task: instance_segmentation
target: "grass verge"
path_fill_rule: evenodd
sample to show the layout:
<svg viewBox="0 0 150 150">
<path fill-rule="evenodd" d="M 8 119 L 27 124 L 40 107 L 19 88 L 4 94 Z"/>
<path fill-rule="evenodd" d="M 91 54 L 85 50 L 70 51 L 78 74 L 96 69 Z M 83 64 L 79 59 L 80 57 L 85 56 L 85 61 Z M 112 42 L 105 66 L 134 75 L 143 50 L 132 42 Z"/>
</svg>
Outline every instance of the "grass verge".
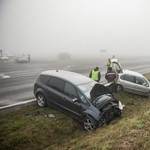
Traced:
<svg viewBox="0 0 150 150">
<path fill-rule="evenodd" d="M 68 150 L 83 149 L 90 150 L 97 149 L 104 150 L 109 149 L 113 150 L 122 149 L 128 149 L 132 150 L 136 149 L 141 150 L 149 149 L 150 145 L 150 99 L 143 97 L 123 92 L 115 95 L 125 106 L 123 111 L 122 118 L 118 118 L 110 123 L 109 125 L 104 125 L 96 130 L 91 132 L 87 132 L 83 130 L 81 123 L 66 115 L 50 107 L 44 108 L 40 108 L 36 105 L 32 106 L 27 106 L 23 107 L 19 110 L 14 110 L 0 115 L 0 149 L 7 149 L 11 150 L 16 149 L 24 149 L 47 150 L 51 149 L 62 150 Z M 150 79 L 150 74 L 146 74 L 147 79 Z M 56 117 L 49 117 L 48 114 L 52 114 Z"/>
</svg>

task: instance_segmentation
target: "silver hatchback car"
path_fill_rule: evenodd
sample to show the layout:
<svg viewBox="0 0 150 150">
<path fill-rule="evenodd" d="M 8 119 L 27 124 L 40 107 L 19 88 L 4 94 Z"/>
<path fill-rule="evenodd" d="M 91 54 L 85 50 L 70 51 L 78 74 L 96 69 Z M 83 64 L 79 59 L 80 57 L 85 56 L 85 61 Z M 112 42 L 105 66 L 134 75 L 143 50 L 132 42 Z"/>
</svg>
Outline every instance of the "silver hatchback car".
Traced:
<svg viewBox="0 0 150 150">
<path fill-rule="evenodd" d="M 124 91 L 135 94 L 149 97 L 150 95 L 150 82 L 141 74 L 133 71 L 122 69 L 122 67 L 119 62 L 119 60 L 115 59 L 110 60 L 115 64 L 115 69 L 118 74 L 117 87 L 117 91 L 119 92 L 123 90 Z"/>
</svg>

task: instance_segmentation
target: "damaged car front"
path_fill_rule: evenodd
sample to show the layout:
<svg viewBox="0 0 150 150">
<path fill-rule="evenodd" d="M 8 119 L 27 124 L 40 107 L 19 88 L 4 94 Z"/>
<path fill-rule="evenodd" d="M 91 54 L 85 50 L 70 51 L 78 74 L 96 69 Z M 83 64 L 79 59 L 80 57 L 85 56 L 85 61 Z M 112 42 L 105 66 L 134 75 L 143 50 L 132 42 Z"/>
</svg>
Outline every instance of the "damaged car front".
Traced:
<svg viewBox="0 0 150 150">
<path fill-rule="evenodd" d="M 88 98 L 92 104 L 94 108 L 92 108 L 92 111 L 95 112 L 94 109 L 95 108 L 98 110 L 99 114 L 98 120 L 93 114 L 90 114 L 90 112 L 87 112 L 88 116 L 87 115 L 86 119 L 83 119 L 83 126 L 85 130 L 89 131 L 97 128 L 98 127 L 103 125 L 104 124 L 108 124 L 117 117 L 120 117 L 122 113 L 123 107 L 122 103 L 116 98 L 115 98 L 114 94 L 112 90 L 113 82 L 111 86 L 106 87 L 105 85 L 99 84 L 96 83 L 92 88 L 90 91 L 85 91 L 83 90 L 84 88 L 80 86 L 79 87 Z M 86 85 L 86 89 L 88 89 L 87 87 Z M 85 111 L 84 113 L 86 113 Z M 93 117 L 90 117 L 91 116 Z M 92 119 L 93 118 L 95 119 Z"/>
<path fill-rule="evenodd" d="M 103 125 L 104 124 L 108 124 L 116 117 L 120 117 L 122 113 L 123 107 L 122 103 L 116 98 L 115 99 L 114 93 L 113 95 L 111 88 L 113 87 L 109 86 L 111 87 L 106 87 L 103 85 L 99 84 L 95 84 L 95 85 L 91 91 L 90 96 L 91 94 L 91 99 L 92 103 L 100 112 L 101 119 L 100 120 L 99 126 Z"/>
</svg>

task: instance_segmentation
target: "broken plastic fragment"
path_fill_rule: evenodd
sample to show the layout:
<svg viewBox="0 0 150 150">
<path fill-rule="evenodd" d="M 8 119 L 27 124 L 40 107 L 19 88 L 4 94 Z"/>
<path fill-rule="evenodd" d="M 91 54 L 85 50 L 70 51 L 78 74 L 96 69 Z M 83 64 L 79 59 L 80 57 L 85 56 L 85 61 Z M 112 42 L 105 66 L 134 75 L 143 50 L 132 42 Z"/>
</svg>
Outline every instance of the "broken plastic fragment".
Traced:
<svg viewBox="0 0 150 150">
<path fill-rule="evenodd" d="M 122 108 L 126 105 L 121 105 L 123 104 L 119 101 L 119 109 L 122 110 L 124 109 Z"/>
<path fill-rule="evenodd" d="M 52 114 L 49 114 L 46 116 L 51 117 L 56 117 Z"/>
</svg>

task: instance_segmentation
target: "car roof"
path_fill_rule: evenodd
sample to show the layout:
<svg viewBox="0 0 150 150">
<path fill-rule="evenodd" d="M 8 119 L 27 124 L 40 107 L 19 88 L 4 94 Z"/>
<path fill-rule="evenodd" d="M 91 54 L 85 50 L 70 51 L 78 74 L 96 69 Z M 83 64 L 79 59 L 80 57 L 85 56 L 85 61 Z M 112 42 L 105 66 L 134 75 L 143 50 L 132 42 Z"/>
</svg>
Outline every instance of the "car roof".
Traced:
<svg viewBox="0 0 150 150">
<path fill-rule="evenodd" d="M 47 70 L 49 71 L 45 71 L 41 73 L 41 74 L 53 76 L 57 77 L 62 78 L 71 82 L 75 84 L 76 85 L 78 85 L 94 81 L 94 80 L 81 74 L 80 74 L 73 72 L 69 71 L 57 70 Z"/>
<path fill-rule="evenodd" d="M 139 73 L 134 71 L 126 70 L 124 68 L 123 73 L 124 74 L 128 74 L 136 76 L 143 77 L 143 75 Z"/>
<path fill-rule="evenodd" d="M 111 59 L 111 62 L 115 63 L 119 63 L 119 60 L 117 59 Z"/>
</svg>

